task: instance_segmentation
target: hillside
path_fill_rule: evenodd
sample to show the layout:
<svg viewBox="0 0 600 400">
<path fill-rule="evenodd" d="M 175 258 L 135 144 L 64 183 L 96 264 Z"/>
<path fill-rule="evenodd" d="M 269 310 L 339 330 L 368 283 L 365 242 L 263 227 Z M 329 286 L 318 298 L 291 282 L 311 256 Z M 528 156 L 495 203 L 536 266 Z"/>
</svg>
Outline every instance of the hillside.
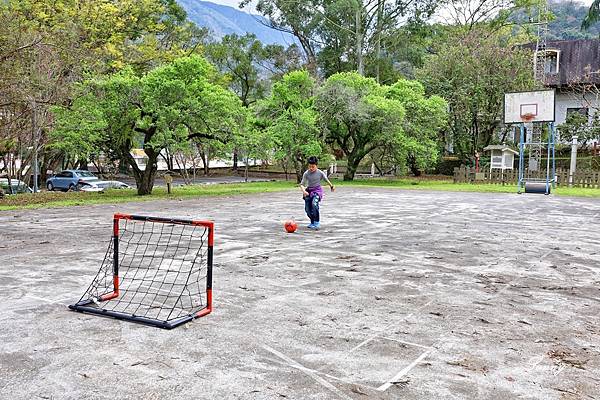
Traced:
<svg viewBox="0 0 600 400">
<path fill-rule="evenodd" d="M 550 32 L 548 40 L 562 40 L 592 38 L 598 38 L 600 34 L 600 23 L 595 24 L 587 32 L 580 29 L 582 21 L 587 13 L 589 8 L 582 3 L 573 1 L 562 1 L 550 0 L 549 7 L 556 18 L 549 24 Z"/>
<path fill-rule="evenodd" d="M 294 42 L 294 37 L 289 34 L 272 29 L 264 25 L 260 21 L 267 22 L 262 16 L 248 14 L 241 10 L 228 6 L 216 4 L 207 1 L 191 0 L 177 0 L 180 5 L 185 9 L 188 14 L 188 18 L 199 26 L 209 28 L 213 34 L 215 39 L 219 39 L 228 34 L 234 34 L 243 35 L 248 32 L 255 34 L 260 41 L 267 44 L 280 44 L 286 47 Z"/>
</svg>

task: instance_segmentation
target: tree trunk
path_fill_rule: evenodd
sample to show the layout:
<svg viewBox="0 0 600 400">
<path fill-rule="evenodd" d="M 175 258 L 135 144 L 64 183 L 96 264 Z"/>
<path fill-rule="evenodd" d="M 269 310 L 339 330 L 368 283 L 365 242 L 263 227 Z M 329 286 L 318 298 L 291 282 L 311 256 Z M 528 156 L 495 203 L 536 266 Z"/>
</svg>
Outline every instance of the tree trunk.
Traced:
<svg viewBox="0 0 600 400">
<path fill-rule="evenodd" d="M 355 164 L 357 165 L 351 164 L 349 160 L 348 163 L 347 168 L 344 174 L 343 179 L 345 181 L 353 181 L 358 165 L 358 163 Z"/>
<path fill-rule="evenodd" d="M 209 175 L 209 161 L 210 163 L 208 152 L 206 152 L 203 157 L 204 176 L 205 175 Z"/>
<path fill-rule="evenodd" d="M 233 155 L 233 171 L 237 171 L 238 169 L 238 154 L 237 149 L 235 149 Z"/>
<path fill-rule="evenodd" d="M 132 169 L 136 183 L 138 195 L 151 195 L 157 170 L 157 165 L 158 153 L 151 149 L 144 149 L 148 157 L 145 169 L 141 170 L 137 164 L 133 156 L 128 152 L 124 153 L 125 158 Z"/>
<path fill-rule="evenodd" d="M 416 158 L 413 156 L 409 156 L 408 159 L 408 165 L 411 172 L 415 177 L 417 177 L 421 176 L 422 173 L 416 163 Z"/>
<path fill-rule="evenodd" d="M 136 180 L 138 195 L 149 195 L 152 193 L 155 177 L 157 170 L 156 161 L 156 157 L 150 165 L 150 159 L 146 167 L 146 169 L 139 174 L 133 173 Z"/>
<path fill-rule="evenodd" d="M 302 180 L 303 172 L 304 174 L 303 168 L 303 164 L 300 162 L 295 160 L 294 163 L 296 175 L 296 179 L 298 184 L 300 184 Z"/>
</svg>

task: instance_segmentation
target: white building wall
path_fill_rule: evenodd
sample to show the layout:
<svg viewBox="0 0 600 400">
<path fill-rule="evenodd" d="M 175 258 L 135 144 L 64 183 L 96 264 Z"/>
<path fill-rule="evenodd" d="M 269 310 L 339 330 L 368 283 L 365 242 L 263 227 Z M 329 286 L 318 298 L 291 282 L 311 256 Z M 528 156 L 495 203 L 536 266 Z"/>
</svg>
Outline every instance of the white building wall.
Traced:
<svg viewBox="0 0 600 400">
<path fill-rule="evenodd" d="M 586 94 L 585 98 L 581 93 L 573 92 L 557 92 L 555 99 L 555 124 L 558 125 L 565 123 L 567 115 L 567 109 L 572 108 L 588 108 L 588 112 L 590 119 L 596 111 L 600 112 L 600 95 L 596 94 L 597 95 Z M 558 133 L 558 140 L 563 142 L 565 141 L 569 142 L 571 138 L 561 138 L 559 131 Z"/>
</svg>

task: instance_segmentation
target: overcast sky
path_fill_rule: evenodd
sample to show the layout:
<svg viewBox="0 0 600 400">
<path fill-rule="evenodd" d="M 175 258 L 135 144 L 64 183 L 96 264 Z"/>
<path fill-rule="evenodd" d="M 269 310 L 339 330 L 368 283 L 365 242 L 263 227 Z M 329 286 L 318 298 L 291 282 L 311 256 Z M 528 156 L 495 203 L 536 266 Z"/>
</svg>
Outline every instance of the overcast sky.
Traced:
<svg viewBox="0 0 600 400">
<path fill-rule="evenodd" d="M 238 5 L 240 1 L 241 0 L 206 0 L 214 3 L 226 5 L 239 9 Z M 579 0 L 578 2 L 584 3 L 584 4 L 589 6 L 592 2 L 594 0 Z"/>
</svg>

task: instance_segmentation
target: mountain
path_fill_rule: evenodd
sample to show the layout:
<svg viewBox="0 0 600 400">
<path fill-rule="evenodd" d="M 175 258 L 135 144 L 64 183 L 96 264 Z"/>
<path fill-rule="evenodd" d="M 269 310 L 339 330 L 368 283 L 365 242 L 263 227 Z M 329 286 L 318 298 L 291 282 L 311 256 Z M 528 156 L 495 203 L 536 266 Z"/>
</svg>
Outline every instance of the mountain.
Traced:
<svg viewBox="0 0 600 400">
<path fill-rule="evenodd" d="M 587 31 L 582 31 L 580 27 L 582 22 L 588 11 L 589 7 L 582 3 L 575 1 L 569 1 L 551 0 L 548 4 L 549 10 L 555 15 L 555 19 L 549 23 L 549 31 L 548 40 L 562 40 L 581 39 L 598 38 L 600 34 L 600 23 L 596 23 Z"/>
<path fill-rule="evenodd" d="M 293 35 L 272 29 L 262 23 L 268 23 L 264 17 L 257 15 L 253 15 L 232 7 L 212 3 L 207 1 L 191 0 L 176 0 L 186 11 L 190 20 L 199 26 L 208 28 L 212 32 L 214 39 L 217 40 L 228 34 L 244 35 L 247 33 L 252 33 L 256 35 L 257 39 L 266 44 L 280 44 L 286 47 L 295 42 Z"/>
</svg>

